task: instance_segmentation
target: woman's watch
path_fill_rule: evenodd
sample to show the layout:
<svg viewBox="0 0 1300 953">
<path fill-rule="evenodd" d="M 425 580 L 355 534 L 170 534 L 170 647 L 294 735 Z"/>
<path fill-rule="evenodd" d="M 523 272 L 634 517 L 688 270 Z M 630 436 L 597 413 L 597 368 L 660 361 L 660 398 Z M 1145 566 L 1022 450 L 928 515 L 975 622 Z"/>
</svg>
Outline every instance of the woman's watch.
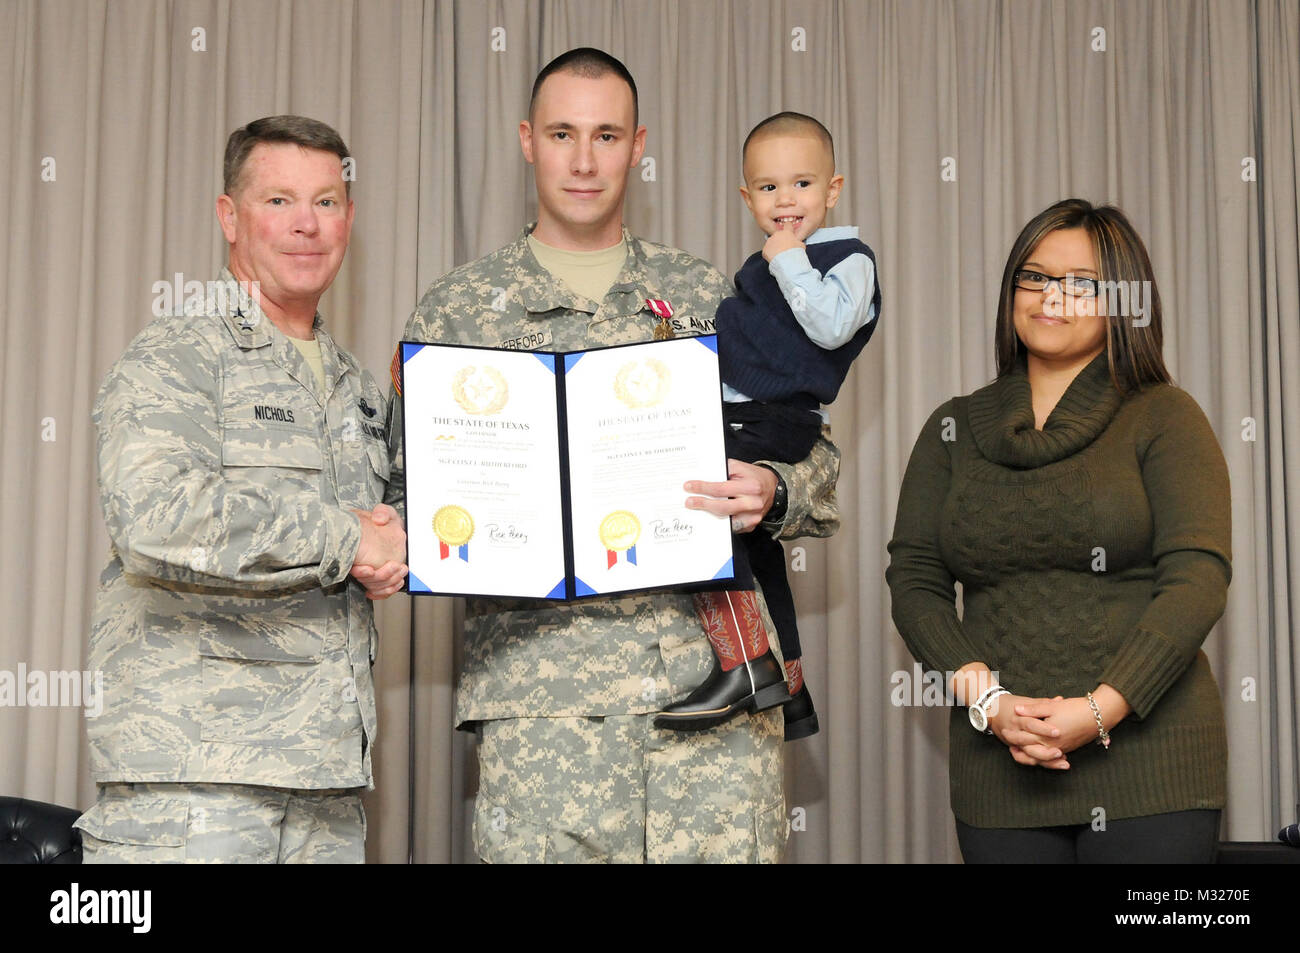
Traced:
<svg viewBox="0 0 1300 953">
<path fill-rule="evenodd" d="M 779 524 L 784 521 L 788 507 L 788 489 L 781 475 L 772 467 L 765 464 L 757 464 L 773 473 L 776 478 L 776 485 L 772 505 L 762 518 L 761 522 L 766 523 Z"/>
<path fill-rule="evenodd" d="M 985 734 L 993 734 L 989 724 L 987 709 L 990 703 L 999 696 L 1005 694 L 1010 694 L 1010 691 L 999 685 L 994 685 L 985 691 L 974 703 L 969 706 L 968 713 L 969 721 L 973 728 Z"/>
</svg>

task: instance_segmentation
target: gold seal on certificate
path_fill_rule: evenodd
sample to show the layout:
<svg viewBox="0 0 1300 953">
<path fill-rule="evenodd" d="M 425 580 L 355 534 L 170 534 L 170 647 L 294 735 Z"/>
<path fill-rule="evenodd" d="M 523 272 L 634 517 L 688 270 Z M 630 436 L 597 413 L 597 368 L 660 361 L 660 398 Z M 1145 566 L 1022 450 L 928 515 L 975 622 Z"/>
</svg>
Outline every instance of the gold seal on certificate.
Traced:
<svg viewBox="0 0 1300 953">
<path fill-rule="evenodd" d="M 667 366 L 660 360 L 651 358 L 629 362 L 620 367 L 615 377 L 614 388 L 617 398 L 630 409 L 648 408 L 660 403 L 669 392 L 671 380 L 671 374 Z"/>
<path fill-rule="evenodd" d="M 474 522 L 468 511 L 457 505 L 446 505 L 437 510 L 433 518 L 433 530 L 440 543 L 452 547 L 459 547 L 468 543 L 474 534 Z"/>
<path fill-rule="evenodd" d="M 497 413 L 505 407 L 509 397 L 509 389 L 506 379 L 499 370 L 490 366 L 478 367 L 471 365 L 462 368 L 454 375 L 452 385 L 453 396 L 459 406 L 467 412 L 476 415 L 491 415 Z"/>
<path fill-rule="evenodd" d="M 602 544 L 609 553 L 635 552 L 635 547 L 640 535 L 641 529 L 640 521 L 633 513 L 623 510 L 611 512 L 599 524 L 599 537 Z"/>
</svg>

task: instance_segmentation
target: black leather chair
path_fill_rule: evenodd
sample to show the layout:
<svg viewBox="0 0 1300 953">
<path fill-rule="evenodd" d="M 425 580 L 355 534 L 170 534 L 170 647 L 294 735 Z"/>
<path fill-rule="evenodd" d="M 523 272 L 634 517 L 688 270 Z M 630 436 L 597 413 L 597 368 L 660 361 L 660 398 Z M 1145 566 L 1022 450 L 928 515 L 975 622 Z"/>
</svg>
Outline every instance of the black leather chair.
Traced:
<svg viewBox="0 0 1300 953">
<path fill-rule="evenodd" d="M 75 809 L 18 798 L 0 796 L 0 864 L 80 864 L 82 860 L 82 844 L 80 832 L 72 826 L 81 813 Z"/>
</svg>

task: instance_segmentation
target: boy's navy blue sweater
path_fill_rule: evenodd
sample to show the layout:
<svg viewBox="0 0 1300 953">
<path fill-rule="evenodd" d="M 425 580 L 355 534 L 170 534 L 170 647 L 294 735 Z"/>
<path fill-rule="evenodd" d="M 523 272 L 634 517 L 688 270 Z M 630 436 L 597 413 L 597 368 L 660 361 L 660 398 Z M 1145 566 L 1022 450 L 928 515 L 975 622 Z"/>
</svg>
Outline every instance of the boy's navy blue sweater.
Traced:
<svg viewBox="0 0 1300 953">
<path fill-rule="evenodd" d="M 749 258 L 735 277 L 737 296 L 725 299 L 718 309 L 716 321 L 721 377 L 727 384 L 754 400 L 792 402 L 811 409 L 833 402 L 852 363 L 868 341 L 879 319 L 881 294 L 877 270 L 872 301 L 877 318 L 860 329 L 849 342 L 833 350 L 823 349 L 811 341 L 798 323 L 760 251 Z M 855 252 L 867 255 L 875 268 L 875 255 L 866 244 L 854 238 L 808 244 L 806 251 L 810 262 L 822 275 Z"/>
</svg>

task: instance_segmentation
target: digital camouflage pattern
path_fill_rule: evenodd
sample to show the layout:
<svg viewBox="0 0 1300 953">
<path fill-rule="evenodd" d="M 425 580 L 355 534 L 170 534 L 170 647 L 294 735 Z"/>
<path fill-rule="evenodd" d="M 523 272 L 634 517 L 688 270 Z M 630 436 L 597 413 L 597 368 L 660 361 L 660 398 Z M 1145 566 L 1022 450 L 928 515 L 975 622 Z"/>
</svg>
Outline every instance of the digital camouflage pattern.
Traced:
<svg viewBox="0 0 1300 953">
<path fill-rule="evenodd" d="M 223 782 L 305 789 L 365 786 L 371 783 L 370 742 L 375 738 L 376 712 L 371 670 L 376 644 L 372 603 L 349 574 L 361 535 L 354 509 L 369 510 L 382 499 L 389 470 L 384 429 L 385 401 L 373 378 L 315 322 L 327 384 L 325 392 L 299 351 L 241 290 L 211 297 L 200 313 L 157 319 L 143 330 L 109 372 L 94 407 L 102 506 L 112 546 L 97 592 L 88 667 L 104 672 L 104 713 L 88 722 L 93 776 L 99 783 L 130 781 Z M 237 288 L 229 271 L 223 271 L 221 289 Z"/>
<path fill-rule="evenodd" d="M 103 785 L 97 804 L 76 823 L 82 832 L 84 862 L 88 864 L 129 863 L 363 863 L 366 821 L 359 790 L 298 790 L 229 784 L 143 783 Z"/>
<path fill-rule="evenodd" d="M 683 697 L 706 678 L 713 658 L 689 594 L 668 592 L 561 604 L 524 600 L 474 599 L 467 602 L 463 668 L 457 695 L 457 723 L 518 717 L 614 715 L 654 712 Z M 591 301 L 568 289 L 537 262 L 526 242 L 529 226 L 515 242 L 432 283 L 404 330 L 405 340 L 558 351 L 649 341 L 660 318 L 651 311 L 646 299 L 667 300 L 674 312 L 672 323 L 679 336 L 712 333 L 717 305 L 733 290 L 725 277 L 703 261 L 681 251 L 636 239 L 623 230 L 629 253 L 622 270 L 602 302 Z M 834 487 L 839 461 L 837 449 L 823 438 L 808 459 L 796 465 L 774 464 L 789 489 L 788 512 L 780 536 L 829 535 L 839 526 Z M 388 500 L 404 511 L 401 399 L 392 399 L 388 431 L 393 468 Z"/>
<path fill-rule="evenodd" d="M 779 862 L 786 836 L 782 775 L 783 722 L 777 709 L 742 717 L 707 732 L 682 733 L 653 728 L 653 715 L 493 720 L 482 724 L 479 787 L 474 819 L 474 842 L 482 859 L 496 863 Z"/>
</svg>

